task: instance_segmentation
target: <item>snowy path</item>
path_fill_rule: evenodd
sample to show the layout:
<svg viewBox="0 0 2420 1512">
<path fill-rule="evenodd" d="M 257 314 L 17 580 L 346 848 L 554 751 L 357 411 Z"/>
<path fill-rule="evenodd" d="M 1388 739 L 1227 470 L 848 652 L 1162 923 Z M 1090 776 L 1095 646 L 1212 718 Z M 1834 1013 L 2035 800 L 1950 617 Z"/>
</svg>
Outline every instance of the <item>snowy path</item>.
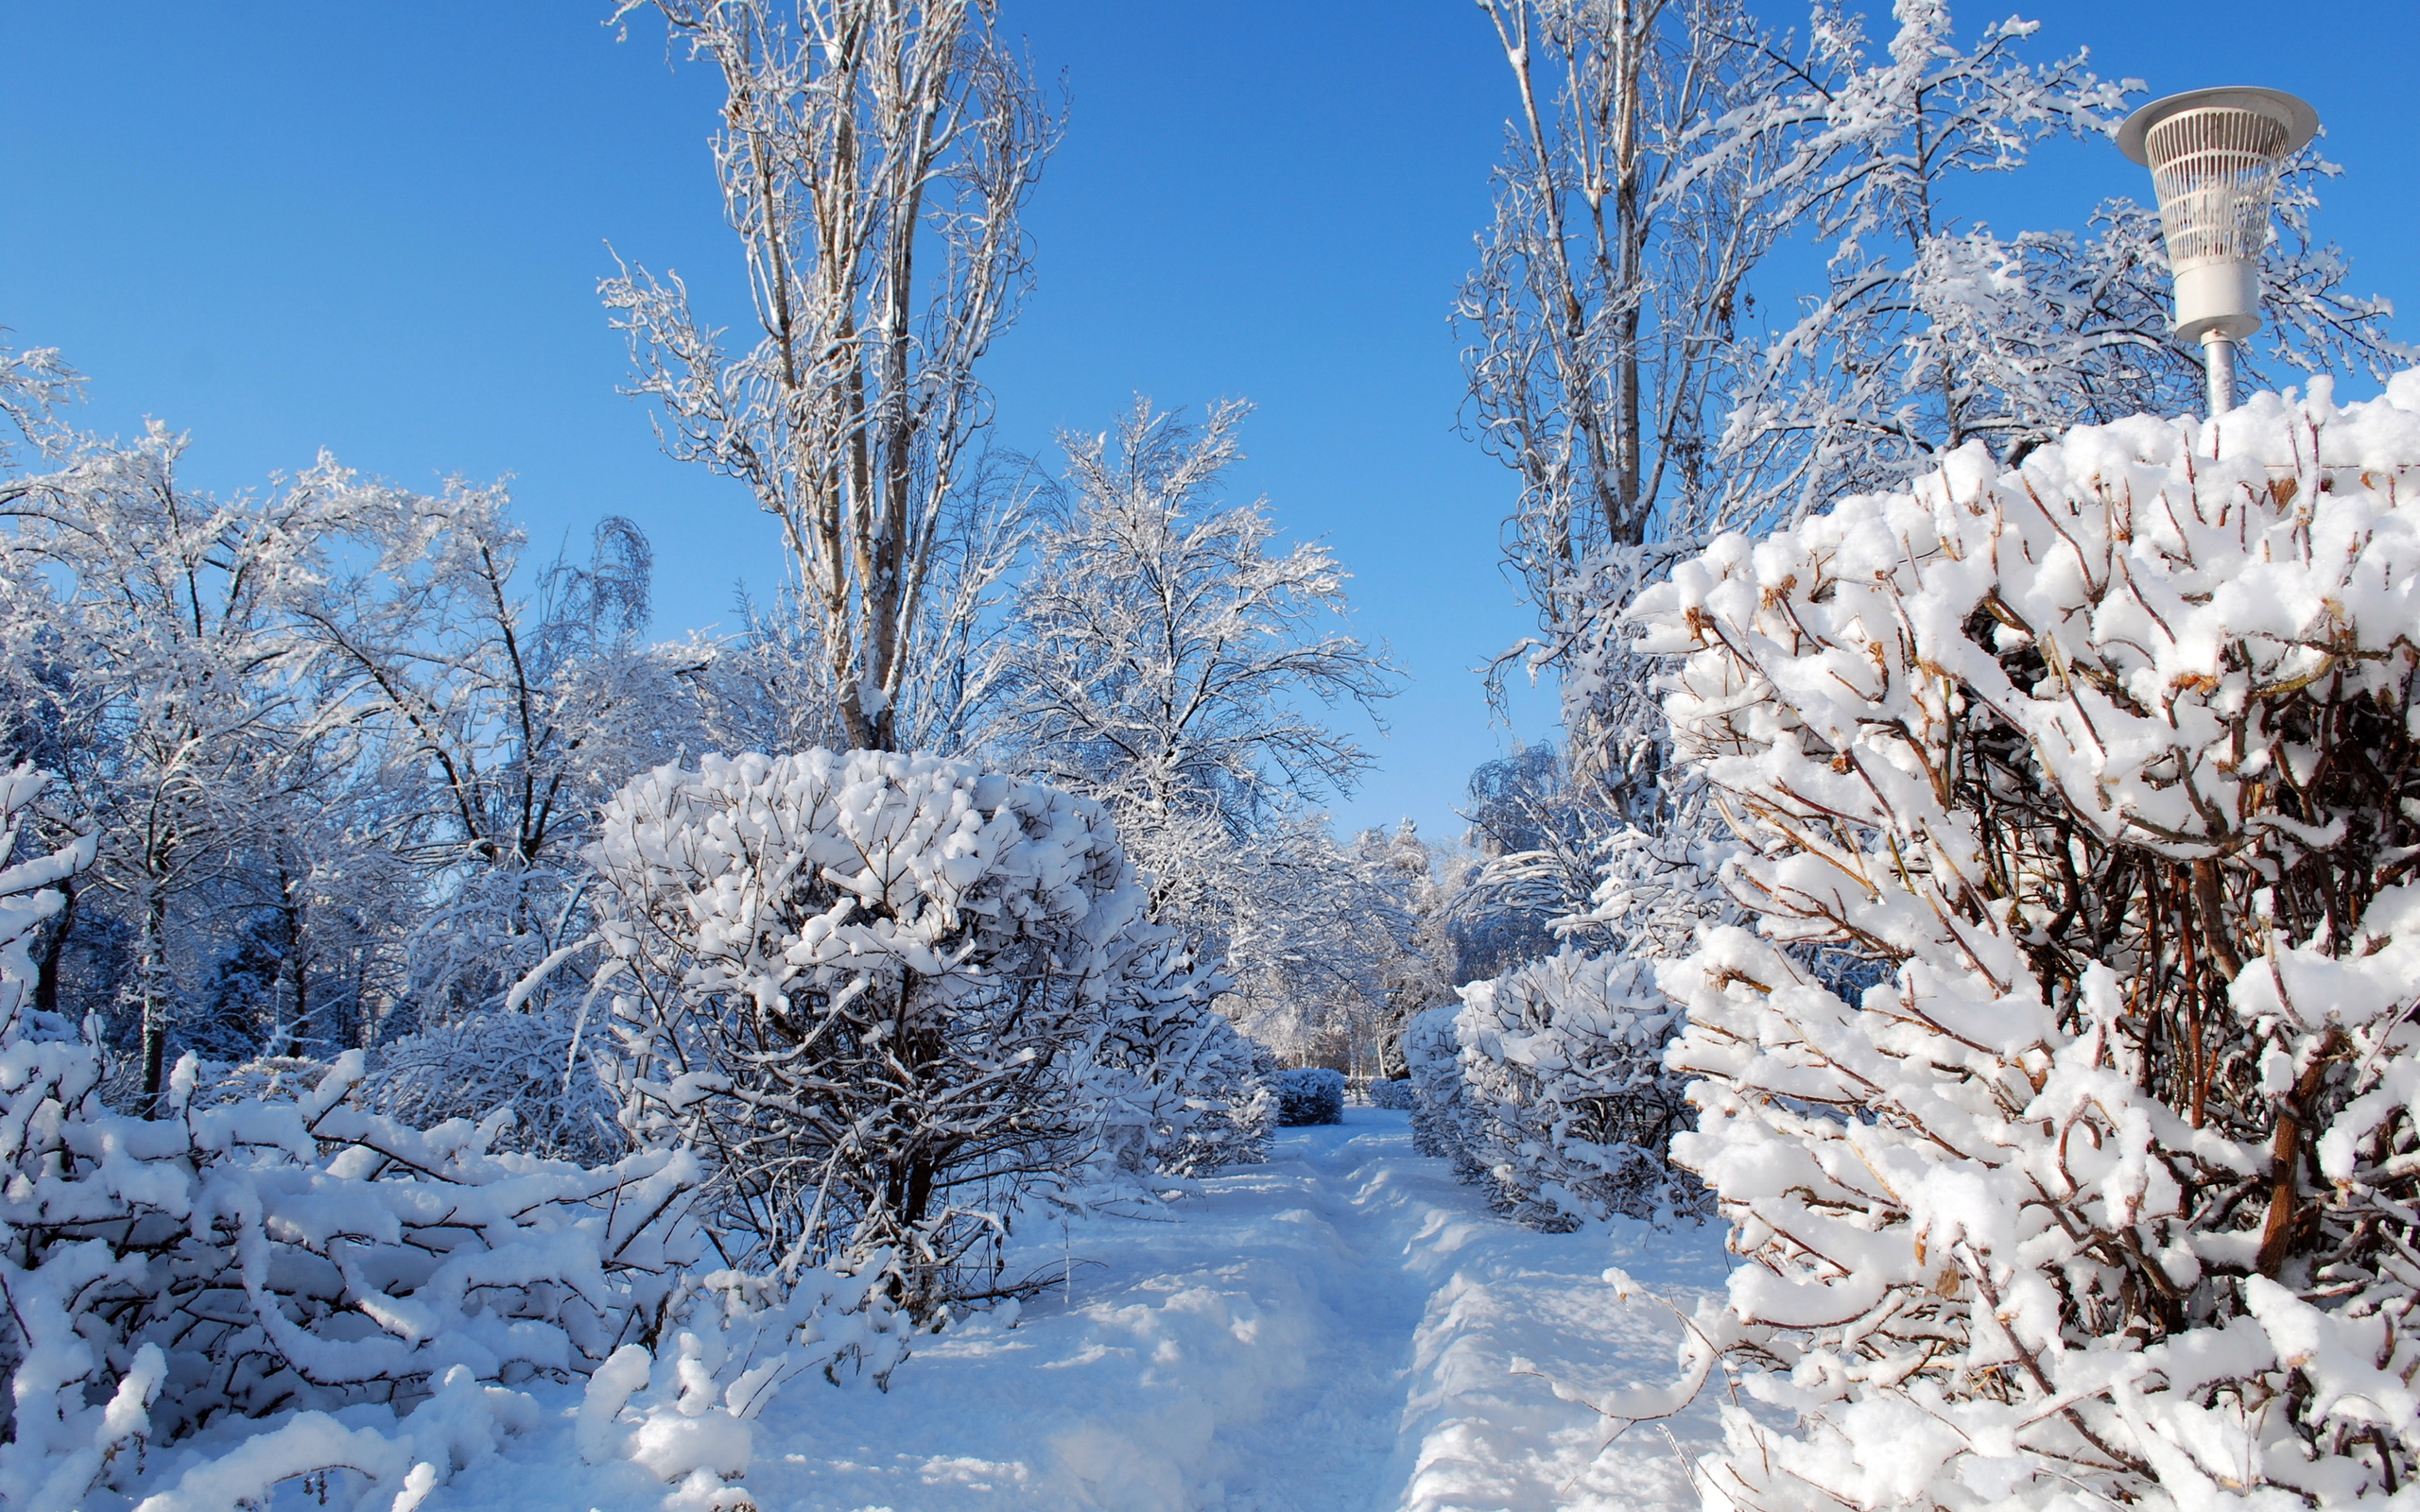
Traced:
<svg viewBox="0 0 2420 1512">
<path fill-rule="evenodd" d="M 1508 1365 L 1521 1355 L 1580 1385 L 1669 1379 L 1675 1324 L 1659 1305 L 1618 1302 L 1598 1275 L 1616 1263 L 1685 1308 L 1723 1272 L 1719 1229 L 1536 1235 L 1493 1216 L 1437 1162 L 1412 1155 L 1404 1114 L 1353 1108 L 1343 1127 L 1288 1131 L 1268 1164 L 1210 1180 L 1159 1221 L 1095 1219 L 1022 1236 L 1021 1257 L 1030 1269 L 1075 1257 L 1073 1291 L 1029 1303 L 1012 1329 L 986 1316 L 922 1343 L 884 1394 L 860 1382 L 837 1390 L 814 1379 L 791 1383 L 759 1425 L 750 1487 L 766 1512 L 1485 1512 L 1694 1506 L 1678 1458 L 1660 1433 L 1637 1428 L 1601 1452 L 1602 1424 Z M 426 1512 L 494 1506 L 652 1509 L 663 1493 L 564 1465 L 539 1442 L 484 1467 L 430 1500 Z M 1701 1408 L 1674 1427 L 1693 1449 L 1713 1435 L 1712 1416 Z"/>
</svg>

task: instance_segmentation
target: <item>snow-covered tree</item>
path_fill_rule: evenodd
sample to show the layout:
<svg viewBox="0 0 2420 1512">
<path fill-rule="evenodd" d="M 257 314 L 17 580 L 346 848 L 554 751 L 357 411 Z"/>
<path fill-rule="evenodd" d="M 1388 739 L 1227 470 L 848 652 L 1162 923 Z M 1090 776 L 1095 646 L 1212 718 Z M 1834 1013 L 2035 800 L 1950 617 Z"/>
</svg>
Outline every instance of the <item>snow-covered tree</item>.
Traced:
<svg viewBox="0 0 2420 1512">
<path fill-rule="evenodd" d="M 156 425 L 132 443 L 78 435 L 44 416 L 65 371 L 48 358 L 12 389 L 39 445 L 0 495 L 0 607 L 12 754 L 56 769 L 47 822 L 91 829 L 101 850 L 39 943 L 37 991 L 51 1009 L 105 1016 L 114 1098 L 156 1101 L 182 1049 L 223 1064 L 260 1056 L 320 1060 L 392 1033 L 502 1007 L 516 982 L 589 927 L 579 852 L 595 809 L 630 773 L 702 745 L 711 692 L 683 679 L 689 650 L 642 648 L 649 570 L 647 541 L 625 521 L 606 521 L 586 558 L 527 571 L 504 491 L 458 484 L 434 497 L 362 480 L 327 458 L 265 490 L 219 498 L 189 487 L 178 472 L 186 440 Z M 459 1091 L 495 1085 L 493 1066 L 441 1078 Z"/>
<path fill-rule="evenodd" d="M 17 445 L 39 440 L 56 409 L 78 391 L 82 379 L 62 361 L 58 350 L 49 348 L 18 349 L 0 344 L 0 472 L 13 466 Z M 0 500 L 6 500 L 13 485 L 0 478 Z"/>
<path fill-rule="evenodd" d="M 239 856 L 277 846 L 277 827 L 330 765 L 326 746 L 342 738 L 341 723 L 312 696 L 308 650 L 291 635 L 290 610 L 326 574 L 329 546 L 359 523 L 362 499 L 343 475 L 324 464 L 268 492 L 223 501 L 186 488 L 176 475 L 184 439 L 156 425 L 131 446 L 86 439 L 54 441 L 53 468 L 22 479 L 2 509 L 10 528 L 0 538 L 0 627 L 24 718 L 43 730 L 42 744 L 69 756 L 76 800 L 102 837 L 98 884 L 118 898 L 133 935 L 132 1008 L 139 1021 L 141 1095 L 159 1098 L 181 995 L 171 946 L 187 896 L 231 885 Z"/>
<path fill-rule="evenodd" d="M 501 488 L 456 485 L 438 496 L 369 487 L 354 557 L 294 605 L 289 634 L 313 656 L 317 698 L 362 734 L 364 763 L 353 775 L 363 816 L 409 871 L 416 913 L 403 967 L 418 1027 L 500 1006 L 517 980 L 587 931 L 580 852 L 596 810 L 632 773 L 697 747 L 692 698 L 681 691 L 682 647 L 649 650 L 636 642 L 648 620 L 650 550 L 629 521 L 602 522 L 587 564 L 559 561 L 537 573 L 534 594 L 519 585 L 526 541 Z"/>
<path fill-rule="evenodd" d="M 1317 717 L 1318 706 L 1370 706 L 1390 693 L 1391 666 L 1344 628 L 1344 575 L 1326 547 L 1310 541 L 1281 549 L 1266 508 L 1219 502 L 1220 476 L 1240 454 L 1235 431 L 1249 410 L 1239 403 L 1214 406 L 1198 430 L 1139 400 L 1112 435 L 1065 438 L 1071 491 L 1059 517 L 1039 534 L 1034 563 L 1013 599 L 994 737 L 1019 767 L 1107 806 L 1145 878 L 1156 916 L 1187 931 L 1234 974 L 1248 1028 L 1266 1007 L 1290 1016 L 1276 1031 L 1297 1057 L 1321 1053 L 1309 1022 L 1333 1017 L 1318 1005 L 1351 978 L 1374 982 L 1390 932 L 1372 911 L 1366 877 L 1306 805 L 1350 786 L 1369 760 L 1351 737 Z"/>
<path fill-rule="evenodd" d="M 1584 912 L 1597 877 L 1597 833 L 1613 820 L 1588 794 L 1575 790 L 1557 747 L 1542 743 L 1517 746 L 1509 755 L 1482 764 L 1470 775 L 1465 810 L 1472 864 L 1459 879 L 1449 903 L 1457 983 L 1497 974 L 1555 952 L 1557 922 Z"/>
<path fill-rule="evenodd" d="M 708 758 L 694 771 L 666 765 L 635 781 L 610 803 L 591 854 L 604 891 L 603 966 L 596 989 L 610 994 L 626 1124 L 647 1143 L 682 1134 L 710 1158 L 718 1224 L 729 1250 L 771 1274 L 886 1255 L 897 1298 L 921 1315 L 1020 1286 L 1000 1275 L 999 1243 L 1018 1197 L 1065 1181 L 1104 1150 L 1135 1165 L 1204 1163 L 1193 1125 L 1206 1118 L 1251 1125 L 1256 1070 L 1222 1024 L 1193 1033 L 1185 1020 L 1207 1016 L 1207 985 L 1174 931 L 1156 923 L 1106 811 L 1090 800 L 935 757 L 817 750 L 785 757 Z"/>
<path fill-rule="evenodd" d="M 1660 745 L 1638 737 L 1652 725 L 1652 707 L 1635 698 L 1606 624 L 1671 555 L 1657 542 L 1691 540 L 1728 523 L 1730 497 L 1710 467 L 1753 301 L 1751 275 L 1787 226 L 1755 212 L 1746 184 L 1762 164 L 1754 151 L 1713 159 L 1703 153 L 1700 129 L 1771 90 L 1775 67 L 1753 21 L 1734 0 L 1489 0 L 1484 6 L 1512 73 L 1517 108 L 1495 175 L 1495 217 L 1478 239 L 1479 261 L 1457 301 L 1473 425 L 1482 445 L 1516 472 L 1520 492 L 1503 529 L 1507 566 L 1538 614 L 1538 633 L 1495 660 L 1490 686 L 1517 672 L 1563 678 L 1570 799 L 1625 820 L 1651 820 Z"/>
<path fill-rule="evenodd" d="M 1670 1066 L 1691 1076 L 1700 1123 L 1673 1150 L 1718 1195 L 1746 1264 L 1694 1321 L 1694 1378 L 1723 1350 L 1748 1397 L 1796 1415 L 1793 1427 L 1729 1409 L 1729 1445 L 1704 1467 L 1732 1505 L 2392 1505 L 2420 1472 L 2419 1351 L 2405 1325 L 2420 1290 L 2411 1217 L 2420 1193 L 2420 1027 L 2413 1024 L 2420 756 L 2420 374 L 2404 373 L 2379 401 L 2338 407 L 2324 379 L 2300 402 L 2264 393 L 2215 423 L 2139 418 L 2070 431 L 2009 468 L 1973 440 L 1906 492 L 1858 496 L 1759 541 L 1727 535 L 1640 600 L 1645 650 L 1683 658 L 1667 699 L 1677 752 L 1720 793 L 1746 843 L 1723 874 L 1760 929 L 1714 928 L 1657 979 L 1689 1012 Z M 1818 943 L 1863 954 L 1884 977 L 1844 999 L 1804 964 Z"/>
<path fill-rule="evenodd" d="M 983 591 L 1014 558 L 1018 532 L 1000 527 L 971 447 L 989 417 L 975 368 L 991 342 L 1012 320 L 1028 280 L 1028 250 L 1018 215 L 1060 129 L 1025 63 L 997 32 L 992 0 L 653 0 L 675 43 L 720 72 L 726 93 L 714 151 L 729 225 L 742 242 L 759 337 L 747 352 L 728 354 L 679 280 L 627 266 L 601 287 L 639 370 L 633 392 L 657 402 L 666 452 L 740 481 L 781 524 L 822 687 L 833 691 L 848 745 L 875 750 L 925 747 L 961 717 L 948 673 Z M 627 0 L 617 17 L 647 8 L 649 0 Z"/>
<path fill-rule="evenodd" d="M 1998 234 L 1970 217 L 1972 177 L 2019 170 L 2033 146 L 2051 135 L 2106 136 L 2137 81 L 2104 81 L 2088 71 L 2084 53 L 2037 64 L 2019 56 L 2039 25 L 2012 19 L 1986 26 L 1971 44 L 1957 40 L 1947 0 L 1901 0 L 1887 50 L 1874 57 L 1857 13 L 1826 4 L 1816 8 L 1801 48 L 1781 38 L 1761 45 L 1791 60 L 1775 86 L 1700 129 L 1689 150 L 1714 173 L 1746 159 L 1760 164 L 1741 187 L 1760 217 L 1811 242 L 1826 258 L 1824 284 L 1745 371 L 1719 448 L 1727 487 L 1742 501 L 1727 512 L 1741 523 L 1788 515 L 1858 489 L 1898 485 L 1914 469 L 1979 438 L 2006 457 L 2073 424 L 2190 408 L 2202 388 L 2201 352 L 2171 334 L 2168 269 L 2155 213 L 2120 198 L 2101 204 L 2092 236 L 2066 232 Z M 2366 368 L 2383 379 L 2401 351 L 2382 332 L 2387 304 L 2344 293 L 2342 256 L 2309 238 L 2313 179 L 2335 170 L 2308 151 L 2290 165 L 2260 277 L 2269 322 L 2261 349 L 2278 369 L 2314 371 Z"/>
<path fill-rule="evenodd" d="M 1329 1066 L 1366 1074 L 1385 1071 L 1400 1023 L 1449 989 L 1426 926 L 1435 911 L 1427 847 L 1411 831 L 1366 832 L 1346 847 L 1333 841 L 1323 818 L 1304 818 L 1269 831 L 1225 858 L 1214 877 L 1216 911 L 1193 914 L 1189 921 L 1225 950 L 1229 972 L 1219 1007 L 1292 1066 Z"/>
<path fill-rule="evenodd" d="M 1699 162 L 1692 129 L 1754 97 L 1771 71 L 1747 16 L 1724 0 L 1484 0 L 1514 80 L 1518 107 L 1496 174 L 1495 220 L 1479 237 L 1480 264 L 1466 282 L 1455 313 L 1472 337 L 1464 355 L 1480 442 L 1519 473 L 1522 496 L 1506 530 L 1508 560 L 1553 633 L 1588 562 L 1613 546 L 1634 546 L 1655 535 L 1694 535 L 1713 496 L 1703 472 L 1747 280 L 1780 229 L 1743 207 L 1736 181 L 1749 162 Z"/>
<path fill-rule="evenodd" d="M 1198 430 L 1139 400 L 1110 436 L 1064 437 L 1072 495 L 1062 517 L 1039 538 L 1035 566 L 1017 593 L 1003 737 L 1046 780 L 1097 796 L 1132 830 L 1159 902 L 1188 906 L 1201 885 L 1179 848 L 1242 840 L 1288 812 L 1298 799 L 1346 790 L 1369 762 L 1349 736 L 1316 720 L 1304 704 L 1370 706 L 1390 694 L 1387 661 L 1343 629 L 1345 575 L 1324 545 L 1307 541 L 1281 550 L 1266 507 L 1223 505 L 1217 496 L 1223 472 L 1241 455 L 1236 431 L 1250 410 L 1236 402 L 1214 406 Z"/>
</svg>

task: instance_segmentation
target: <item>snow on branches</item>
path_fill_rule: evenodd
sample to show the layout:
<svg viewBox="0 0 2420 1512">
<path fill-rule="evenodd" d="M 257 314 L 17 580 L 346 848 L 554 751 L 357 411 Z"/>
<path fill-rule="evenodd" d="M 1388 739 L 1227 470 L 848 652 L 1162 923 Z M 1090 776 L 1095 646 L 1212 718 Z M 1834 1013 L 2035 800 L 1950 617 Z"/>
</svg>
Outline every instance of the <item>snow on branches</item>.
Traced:
<svg viewBox="0 0 2420 1512">
<path fill-rule="evenodd" d="M 1748 846 L 1724 875 L 1762 929 L 1714 928 L 1657 979 L 1690 1015 L 1669 1064 L 1689 1075 L 1701 1123 L 1672 1148 L 1713 1187 L 1749 1262 L 1697 1326 L 1741 1366 L 1750 1395 L 1800 1415 L 1786 1434 L 1736 1410 L 1712 1478 L 1736 1505 L 1801 1505 L 1815 1495 L 1866 1507 L 2383 1504 L 2420 1469 L 2414 1200 L 2420 1200 L 2420 1029 L 2411 1023 L 2420 969 L 2420 373 L 2401 374 L 2380 401 L 2338 407 L 2325 379 L 2302 402 L 2264 394 L 2213 424 L 2138 418 L 2070 431 L 2008 470 L 1970 444 L 1907 492 L 1858 496 L 1760 541 L 1727 535 L 1640 598 L 1641 650 L 1684 658 L 1666 699 L 1678 756 L 1711 782 Z M 1810 946 L 1855 949 L 1892 971 L 1851 1005 L 1798 963 Z"/>
<path fill-rule="evenodd" d="M 1664 1219 L 1703 1207 L 1703 1194 L 1667 1165 L 1667 1146 L 1685 1117 L 1680 1079 L 1663 1070 L 1663 1055 L 1680 1018 L 1677 1005 L 1656 989 L 1651 960 L 1585 955 L 1568 947 L 1558 954 L 1460 988 L 1461 1006 L 1429 1010 L 1406 1029 L 1405 1051 L 1412 1074 L 1415 1140 L 1424 1152 L 1449 1159 L 1462 1177 L 1487 1187 L 1496 1207 L 1538 1227 L 1559 1229 L 1615 1214 Z"/>
<path fill-rule="evenodd" d="M 1197 1168 L 1266 1139 L 1265 1065 L 1205 1006 L 1209 983 L 1172 931 L 1154 922 L 1104 808 L 1093 801 L 935 757 L 817 749 L 795 755 L 708 758 L 694 771 L 666 765 L 634 781 L 607 807 L 591 857 L 606 887 L 603 944 L 632 1127 L 645 1139 L 682 1135 L 710 1156 L 725 1239 L 783 1272 L 829 1258 L 890 1255 L 900 1299 L 923 1314 L 1000 1288 L 996 1245 L 1016 1196 L 1058 1182 L 1092 1158 Z"/>
<path fill-rule="evenodd" d="M 812 1276 L 778 1304 L 723 1298 L 742 1282 L 684 1277 L 703 1246 L 687 1209 L 700 1168 L 685 1149 L 648 1149 L 599 1167 L 491 1152 L 510 1113 L 413 1129 L 358 1105 L 364 1056 L 354 1050 L 301 1093 L 206 1104 L 196 1097 L 198 1061 L 180 1062 L 157 1119 L 112 1113 L 98 1101 L 102 1057 L 67 1022 L 27 1005 L 29 936 L 62 902 L 56 885 L 93 860 L 89 837 L 0 873 L 0 1367 L 10 1379 L 7 1441 L 0 1444 L 0 1503 L 14 1512 L 61 1512 L 151 1489 L 150 1512 L 256 1505 L 285 1480 L 309 1476 L 367 1504 L 405 1508 L 543 1416 L 522 1383 L 580 1377 L 609 1360 L 651 1362 L 647 1346 L 682 1329 L 679 1350 L 729 1366 L 735 1390 L 717 1412 L 743 1418 L 781 1378 L 852 1351 L 886 1368 L 898 1353 L 891 1310 L 846 1277 Z M 46 777 L 23 766 L 0 781 L 0 854 L 10 853 Z M 667 1479 L 747 1467 L 680 1464 Z"/>
<path fill-rule="evenodd" d="M 1685 1177 L 1677 1179 L 1665 1162 L 1670 1137 L 1685 1121 L 1680 1080 L 1663 1070 L 1662 1056 L 1679 1020 L 1679 1008 L 1655 988 L 1651 960 L 1584 955 L 1567 947 L 1557 954 L 1461 988 L 1462 1005 L 1456 1022 L 1473 1163 L 1486 1173 L 1501 1206 L 1554 1227 L 1617 1214 L 1651 1218 L 1695 1208 L 1703 1200 Z"/>
</svg>

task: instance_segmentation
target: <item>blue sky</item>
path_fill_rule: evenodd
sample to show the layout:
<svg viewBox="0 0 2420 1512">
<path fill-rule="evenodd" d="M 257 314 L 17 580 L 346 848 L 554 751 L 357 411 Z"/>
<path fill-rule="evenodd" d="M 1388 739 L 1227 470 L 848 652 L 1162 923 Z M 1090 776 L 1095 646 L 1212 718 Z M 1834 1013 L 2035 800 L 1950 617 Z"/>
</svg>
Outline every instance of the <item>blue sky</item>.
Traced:
<svg viewBox="0 0 2420 1512">
<path fill-rule="evenodd" d="M 586 4 L 0 3 L 0 320 L 23 343 L 58 346 L 93 380 L 82 423 L 123 433 L 150 414 L 193 433 L 191 477 L 208 488 L 244 488 L 328 448 L 352 466 L 412 486 L 509 473 L 532 535 L 545 549 L 608 512 L 634 517 L 656 542 L 660 630 L 726 619 L 735 579 L 768 587 L 779 574 L 777 535 L 736 487 L 660 457 L 641 407 L 616 394 L 626 359 L 593 295 L 612 244 L 631 259 L 679 270 L 735 320 L 737 284 L 705 153 L 714 91 L 639 30 L 618 45 Z M 1495 562 L 1511 477 L 1457 431 L 1461 380 L 1445 312 L 1489 208 L 1487 178 L 1511 94 L 1485 17 L 1470 0 L 1007 0 L 1007 23 L 1072 95 L 1067 137 L 1029 212 L 1040 281 L 1020 322 L 988 360 L 1001 445 L 1046 453 L 1058 429 L 1100 430 L 1139 391 L 1168 406 L 1238 396 L 1258 404 L 1235 483 L 1295 534 L 1326 538 L 1353 573 L 1359 632 L 1388 644 L 1411 676 L 1370 742 L 1379 766 L 1338 815 L 1348 827 L 1409 816 L 1446 834 L 1469 767 L 1504 748 L 1471 671 L 1528 626 Z M 2276 84 L 2316 103 L 2344 167 L 2321 225 L 2353 255 L 2358 288 L 2420 301 L 2407 208 L 2420 188 L 2404 91 L 2362 63 L 2420 53 L 2420 5 L 2061 1 L 2018 9 L 2045 24 L 2036 57 L 2090 45 L 2096 69 L 2167 91 L 2223 81 Z M 2024 175 L 1982 184 L 1966 209 L 2000 229 L 2077 227 L 2101 197 L 2148 194 L 2141 173 L 2102 144 L 2060 144 Z M 1545 734 L 1553 708 L 1542 693 L 1515 706 L 1518 734 Z M 2003 9 L 1963 8 L 1968 26 Z"/>
</svg>

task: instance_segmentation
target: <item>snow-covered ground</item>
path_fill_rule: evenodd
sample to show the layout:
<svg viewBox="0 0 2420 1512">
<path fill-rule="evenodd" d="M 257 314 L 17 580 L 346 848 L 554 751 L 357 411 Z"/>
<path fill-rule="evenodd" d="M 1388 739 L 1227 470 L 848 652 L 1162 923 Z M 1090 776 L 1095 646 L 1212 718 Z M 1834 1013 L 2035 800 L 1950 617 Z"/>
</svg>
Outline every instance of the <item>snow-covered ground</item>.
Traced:
<svg viewBox="0 0 2420 1512">
<path fill-rule="evenodd" d="M 1694 1505 L 1679 1454 L 1660 1431 L 1642 1425 L 1608 1445 L 1602 1421 L 1510 1366 L 1517 1356 L 1583 1390 L 1671 1378 L 1676 1323 L 1657 1301 L 1620 1302 L 1599 1274 L 1616 1263 L 1685 1311 L 1724 1270 L 1719 1229 L 1599 1228 L 1566 1236 L 1533 1233 L 1494 1216 L 1437 1161 L 1413 1155 L 1403 1113 L 1353 1107 L 1342 1126 L 1287 1131 L 1268 1163 L 1214 1179 L 1154 1216 L 1028 1225 L 1018 1246 L 1024 1270 L 1066 1269 L 1072 1283 L 1025 1306 L 1010 1327 L 995 1313 L 922 1341 L 885 1393 L 860 1379 L 837 1389 L 815 1378 L 791 1383 L 757 1425 L 750 1489 L 765 1512 L 941 1512 L 1098 1508 L 1135 1512 L 1427 1512 Z M 567 1425 L 539 1433 L 435 1493 L 424 1509 L 655 1509 L 667 1491 L 628 1465 L 592 1470 L 576 1460 Z M 1693 1453 L 1716 1433 L 1703 1404 L 1670 1426 Z"/>
</svg>

